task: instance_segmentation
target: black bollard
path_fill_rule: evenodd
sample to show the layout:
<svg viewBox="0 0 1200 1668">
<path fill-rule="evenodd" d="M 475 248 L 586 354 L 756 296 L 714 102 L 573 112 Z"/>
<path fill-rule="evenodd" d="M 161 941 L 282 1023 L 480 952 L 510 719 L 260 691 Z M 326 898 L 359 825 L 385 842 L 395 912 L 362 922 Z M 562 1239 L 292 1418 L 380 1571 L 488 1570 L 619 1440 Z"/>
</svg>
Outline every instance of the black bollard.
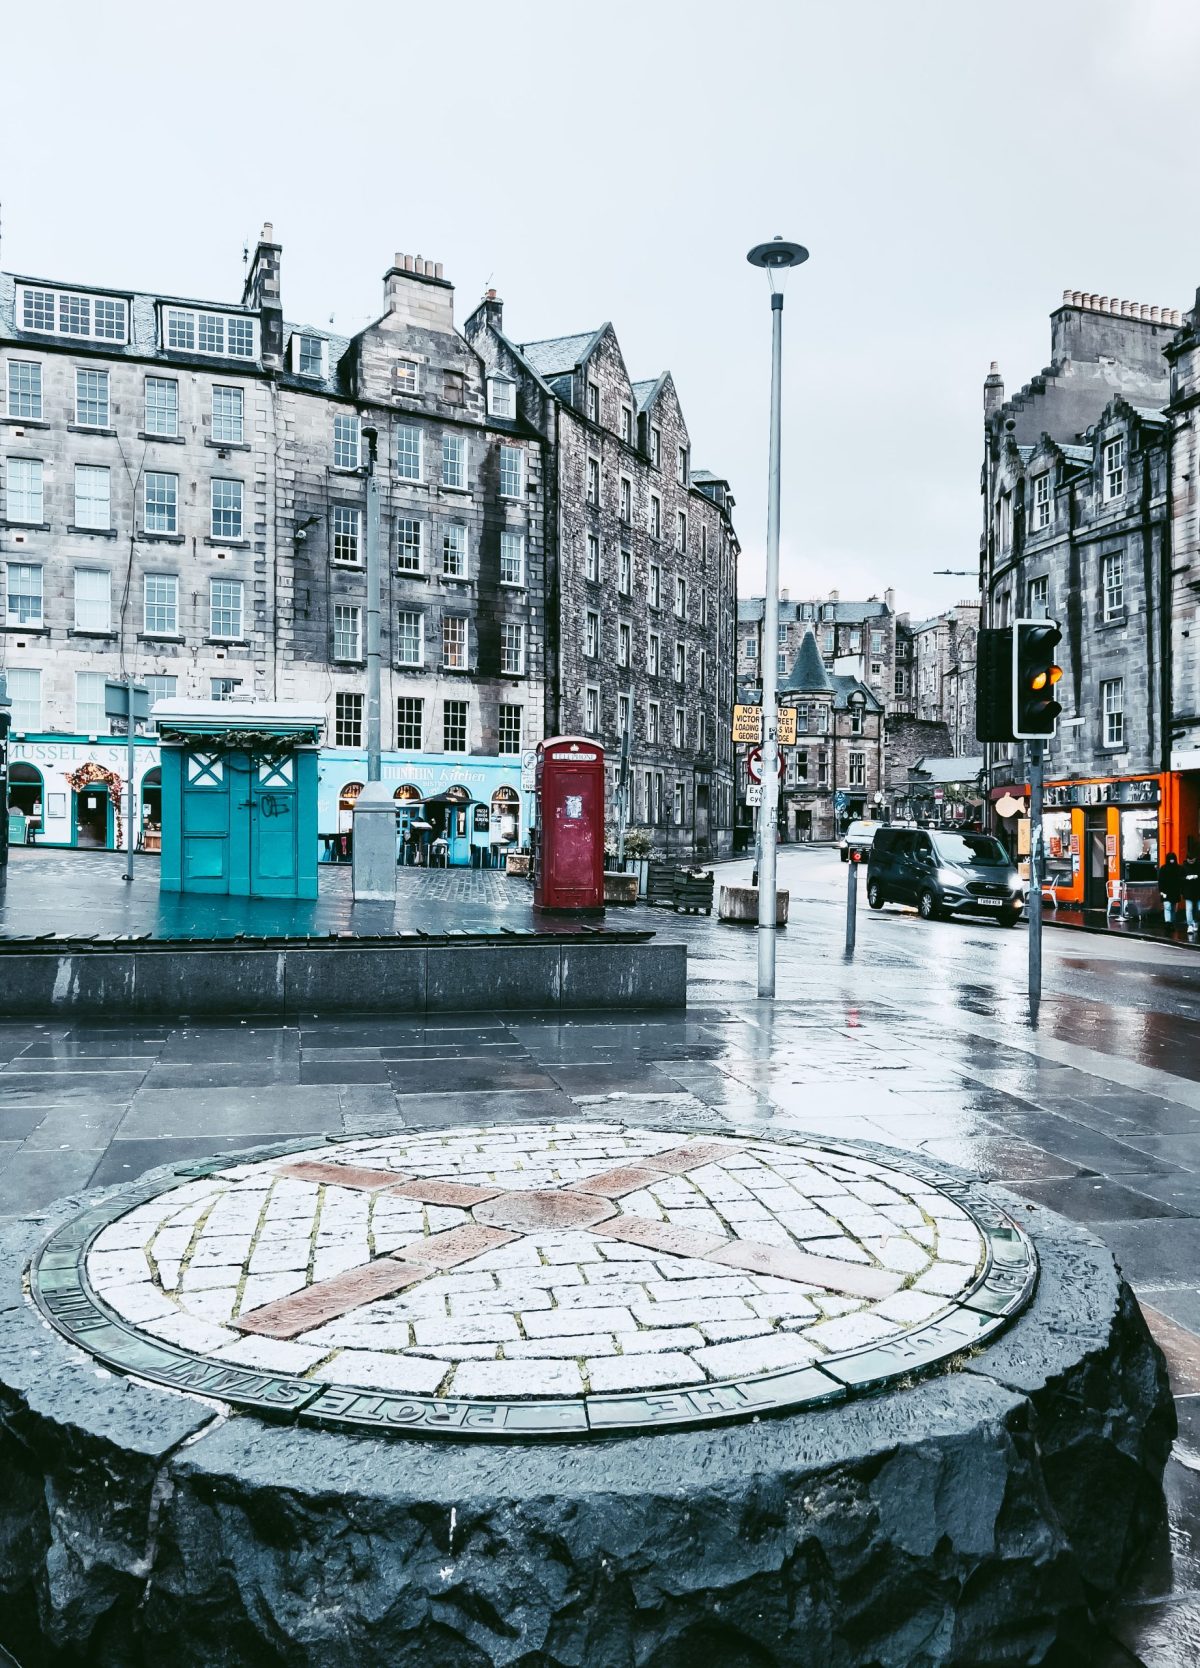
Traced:
<svg viewBox="0 0 1200 1668">
<path fill-rule="evenodd" d="M 847 954 L 854 952 L 856 937 L 857 887 L 859 862 L 855 853 L 851 852 L 848 860 L 847 889 L 846 940 L 845 948 Z"/>
</svg>

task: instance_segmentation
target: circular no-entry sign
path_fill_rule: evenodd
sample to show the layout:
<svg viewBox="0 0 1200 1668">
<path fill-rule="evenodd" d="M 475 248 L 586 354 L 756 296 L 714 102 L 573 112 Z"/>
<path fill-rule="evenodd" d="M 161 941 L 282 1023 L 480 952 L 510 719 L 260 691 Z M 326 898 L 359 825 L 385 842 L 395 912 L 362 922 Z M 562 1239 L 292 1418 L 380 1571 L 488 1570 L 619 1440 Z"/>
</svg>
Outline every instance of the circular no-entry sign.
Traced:
<svg viewBox="0 0 1200 1668">
<path fill-rule="evenodd" d="M 747 770 L 750 781 L 761 784 L 762 778 L 762 746 L 755 746 L 747 753 Z M 777 775 L 781 777 L 783 773 L 783 759 L 782 754 L 777 754 Z"/>
</svg>

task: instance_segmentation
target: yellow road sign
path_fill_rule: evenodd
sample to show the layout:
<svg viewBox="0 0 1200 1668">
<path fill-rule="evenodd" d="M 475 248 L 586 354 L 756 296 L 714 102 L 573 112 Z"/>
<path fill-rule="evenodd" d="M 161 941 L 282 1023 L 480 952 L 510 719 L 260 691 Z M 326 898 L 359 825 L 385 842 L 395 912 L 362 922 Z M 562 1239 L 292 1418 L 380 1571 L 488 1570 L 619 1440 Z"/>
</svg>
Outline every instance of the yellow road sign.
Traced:
<svg viewBox="0 0 1200 1668">
<path fill-rule="evenodd" d="M 733 742 L 759 744 L 762 740 L 762 709 L 759 705 L 734 705 L 733 732 Z"/>
<path fill-rule="evenodd" d="M 778 711 L 778 742 L 782 745 L 792 746 L 796 744 L 797 738 L 797 718 L 796 709 L 791 707 L 781 707 Z"/>
</svg>

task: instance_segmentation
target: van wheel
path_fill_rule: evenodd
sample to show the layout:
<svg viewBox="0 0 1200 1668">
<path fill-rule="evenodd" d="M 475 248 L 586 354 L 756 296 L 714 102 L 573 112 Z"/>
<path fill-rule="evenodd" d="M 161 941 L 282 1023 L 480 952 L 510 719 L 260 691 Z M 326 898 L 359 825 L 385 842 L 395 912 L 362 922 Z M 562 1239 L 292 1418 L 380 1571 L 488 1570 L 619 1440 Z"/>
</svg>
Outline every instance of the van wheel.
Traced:
<svg viewBox="0 0 1200 1668">
<path fill-rule="evenodd" d="M 870 881 L 867 890 L 867 900 L 870 907 L 875 910 L 881 910 L 885 901 L 881 886 L 878 881 Z"/>
<path fill-rule="evenodd" d="M 939 912 L 934 894 L 927 888 L 920 893 L 918 900 L 918 909 L 922 919 L 933 920 L 938 918 Z"/>
</svg>

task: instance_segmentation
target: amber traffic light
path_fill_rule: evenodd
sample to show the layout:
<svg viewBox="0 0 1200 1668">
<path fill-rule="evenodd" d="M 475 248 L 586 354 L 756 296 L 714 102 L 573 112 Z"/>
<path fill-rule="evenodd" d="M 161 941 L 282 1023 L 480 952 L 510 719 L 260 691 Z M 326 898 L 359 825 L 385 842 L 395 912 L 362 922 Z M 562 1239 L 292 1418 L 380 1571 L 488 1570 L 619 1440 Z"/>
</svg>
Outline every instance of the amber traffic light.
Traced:
<svg viewBox="0 0 1200 1668">
<path fill-rule="evenodd" d="M 1055 651 L 1063 636 L 1058 624 L 1051 620 L 1017 620 L 1013 626 L 1012 731 L 1014 739 L 1046 740 L 1055 736 L 1057 719 L 1062 709 L 1053 692 L 1062 676 L 1062 668 L 1055 663 Z"/>
</svg>

